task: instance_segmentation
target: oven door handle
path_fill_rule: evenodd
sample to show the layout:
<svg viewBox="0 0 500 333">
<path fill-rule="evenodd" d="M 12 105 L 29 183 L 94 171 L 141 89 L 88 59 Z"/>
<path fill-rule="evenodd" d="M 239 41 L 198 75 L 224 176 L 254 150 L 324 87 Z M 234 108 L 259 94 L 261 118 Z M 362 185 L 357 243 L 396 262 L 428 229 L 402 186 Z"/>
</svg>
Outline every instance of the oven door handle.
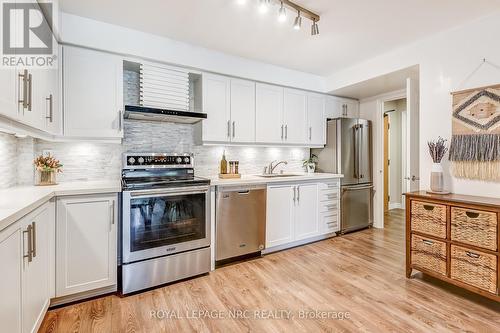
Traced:
<svg viewBox="0 0 500 333">
<path fill-rule="evenodd" d="M 129 192 L 131 197 L 137 198 L 138 197 L 148 197 L 171 196 L 186 195 L 199 194 L 203 194 L 208 192 L 209 188 L 207 185 L 202 187 L 198 187 L 182 188 L 177 188 L 157 190 L 133 191 Z"/>
</svg>

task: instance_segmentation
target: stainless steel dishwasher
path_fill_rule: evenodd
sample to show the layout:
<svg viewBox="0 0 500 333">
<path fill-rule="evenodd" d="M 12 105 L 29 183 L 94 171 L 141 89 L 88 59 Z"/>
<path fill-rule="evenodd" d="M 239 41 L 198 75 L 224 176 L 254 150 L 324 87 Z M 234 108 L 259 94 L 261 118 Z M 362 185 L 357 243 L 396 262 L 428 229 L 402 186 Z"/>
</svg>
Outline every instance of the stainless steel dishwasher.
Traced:
<svg viewBox="0 0 500 333">
<path fill-rule="evenodd" d="M 222 187 L 218 187 L 217 191 L 216 206 L 216 261 L 225 260 L 258 252 L 264 249 L 265 243 L 266 199 L 266 187 L 262 185 L 256 186 L 248 186 L 236 187 L 232 186 Z"/>
</svg>

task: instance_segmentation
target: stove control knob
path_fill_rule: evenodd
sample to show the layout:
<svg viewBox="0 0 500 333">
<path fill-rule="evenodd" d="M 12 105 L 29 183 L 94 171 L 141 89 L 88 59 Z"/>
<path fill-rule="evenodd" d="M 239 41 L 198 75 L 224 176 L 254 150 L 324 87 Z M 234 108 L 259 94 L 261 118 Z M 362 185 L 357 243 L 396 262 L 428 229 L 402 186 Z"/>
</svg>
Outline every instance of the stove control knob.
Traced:
<svg viewBox="0 0 500 333">
<path fill-rule="evenodd" d="M 130 157 L 128 160 L 129 164 L 131 164 L 131 165 L 135 163 L 135 158 L 134 157 Z"/>
<path fill-rule="evenodd" d="M 181 157 L 177 157 L 176 159 L 176 163 L 180 164 L 181 162 L 182 164 L 182 158 Z"/>
<path fill-rule="evenodd" d="M 140 163 L 138 164 L 143 164 L 144 162 L 144 158 L 143 157 L 139 157 L 138 162 Z"/>
<path fill-rule="evenodd" d="M 185 163 L 188 164 L 190 163 L 190 158 L 189 157 L 185 157 L 184 160 Z"/>
</svg>

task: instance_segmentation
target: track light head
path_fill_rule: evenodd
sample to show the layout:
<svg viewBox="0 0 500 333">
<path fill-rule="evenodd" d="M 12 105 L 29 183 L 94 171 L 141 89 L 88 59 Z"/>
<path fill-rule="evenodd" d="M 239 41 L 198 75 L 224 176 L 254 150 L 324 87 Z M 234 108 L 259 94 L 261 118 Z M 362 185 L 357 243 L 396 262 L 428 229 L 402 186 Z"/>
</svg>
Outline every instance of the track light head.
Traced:
<svg viewBox="0 0 500 333">
<path fill-rule="evenodd" d="M 279 22 L 283 22 L 286 21 L 286 11 L 283 2 L 281 2 L 281 6 L 278 13 L 278 20 Z"/>
<path fill-rule="evenodd" d="M 296 30 L 300 30 L 301 28 L 302 16 L 301 18 L 300 11 L 298 11 L 298 14 L 294 21 L 294 26 L 292 27 Z"/>
<path fill-rule="evenodd" d="M 311 28 L 311 34 L 312 36 L 319 35 L 319 28 L 316 20 L 313 20 L 313 22 Z"/>
</svg>

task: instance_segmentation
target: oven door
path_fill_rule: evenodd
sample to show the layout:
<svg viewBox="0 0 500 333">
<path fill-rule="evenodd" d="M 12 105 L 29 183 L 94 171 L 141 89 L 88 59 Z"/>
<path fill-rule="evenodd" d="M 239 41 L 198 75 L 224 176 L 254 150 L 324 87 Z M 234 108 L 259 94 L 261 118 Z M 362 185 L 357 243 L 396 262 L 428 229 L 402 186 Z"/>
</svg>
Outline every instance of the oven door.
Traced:
<svg viewBox="0 0 500 333">
<path fill-rule="evenodd" d="M 123 263 L 128 263 L 145 259 L 167 255 L 208 246 L 210 245 L 210 195 L 208 186 L 192 186 L 190 187 L 171 188 L 158 190 L 124 191 L 122 205 L 123 220 L 122 241 Z"/>
</svg>

